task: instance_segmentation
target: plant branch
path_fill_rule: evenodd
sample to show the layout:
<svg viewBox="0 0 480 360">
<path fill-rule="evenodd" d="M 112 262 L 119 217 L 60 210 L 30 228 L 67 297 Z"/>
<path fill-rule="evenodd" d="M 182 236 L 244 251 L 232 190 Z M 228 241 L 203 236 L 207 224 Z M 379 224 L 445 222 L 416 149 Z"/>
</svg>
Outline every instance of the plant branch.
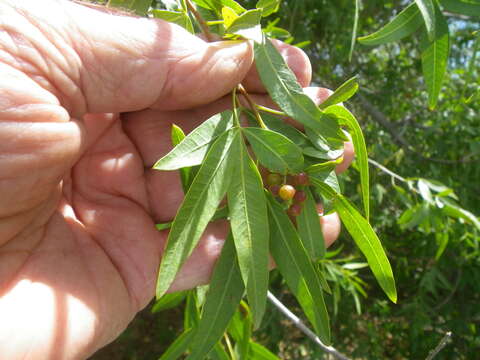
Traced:
<svg viewBox="0 0 480 360">
<path fill-rule="evenodd" d="M 448 331 L 443 337 L 435 348 L 431 351 L 430 352 L 426 359 L 427 360 L 432 360 L 448 343 L 452 336 L 452 332 L 450 331 Z"/>
<path fill-rule="evenodd" d="M 200 14 L 190 0 L 186 0 L 186 2 L 188 9 L 193 15 L 195 19 L 201 28 L 203 34 L 208 42 L 213 42 L 215 39 L 209 28 L 209 27 L 207 23 Z"/>
<path fill-rule="evenodd" d="M 300 319 L 294 314 L 279 300 L 269 291 L 267 295 L 270 302 L 281 312 L 289 319 L 293 322 L 295 326 L 299 329 L 308 337 L 312 340 L 323 350 L 328 353 L 332 355 L 337 359 L 342 360 L 349 360 L 351 359 L 341 353 L 333 347 L 325 345 Z"/>
</svg>

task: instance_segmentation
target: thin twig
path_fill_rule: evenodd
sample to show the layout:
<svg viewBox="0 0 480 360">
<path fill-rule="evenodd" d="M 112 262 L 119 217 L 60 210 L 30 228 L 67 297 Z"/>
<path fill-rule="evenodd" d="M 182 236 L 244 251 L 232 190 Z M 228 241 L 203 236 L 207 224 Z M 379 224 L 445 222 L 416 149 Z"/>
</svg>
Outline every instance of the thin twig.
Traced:
<svg viewBox="0 0 480 360">
<path fill-rule="evenodd" d="M 341 353 L 333 347 L 325 345 L 300 319 L 294 314 L 279 300 L 269 291 L 267 295 L 268 298 L 273 305 L 289 319 L 293 322 L 295 326 L 299 329 L 308 337 L 312 340 L 323 350 L 328 353 L 332 355 L 337 359 L 344 360 L 352 360 Z"/>
<path fill-rule="evenodd" d="M 370 163 L 384 172 L 394 178 L 403 182 L 408 183 L 408 182 L 406 179 L 390 170 L 384 166 L 372 159 L 368 158 L 368 162 Z"/>
<path fill-rule="evenodd" d="M 202 32 L 208 42 L 212 42 L 215 40 L 213 35 L 211 32 L 207 23 L 200 14 L 190 0 L 186 0 L 186 3 L 188 8 L 192 13 L 202 30 Z"/>
<path fill-rule="evenodd" d="M 430 352 L 426 359 L 427 360 L 432 360 L 448 343 L 452 336 L 452 332 L 450 331 L 448 331 L 443 337 L 435 348 L 431 351 Z"/>
<path fill-rule="evenodd" d="M 242 84 L 237 85 L 237 89 L 244 97 L 248 103 L 248 104 L 250 108 L 253 112 L 255 117 L 261 128 L 265 129 L 269 129 L 268 128 L 263 121 L 259 112 L 256 104 L 245 89 Z"/>
</svg>

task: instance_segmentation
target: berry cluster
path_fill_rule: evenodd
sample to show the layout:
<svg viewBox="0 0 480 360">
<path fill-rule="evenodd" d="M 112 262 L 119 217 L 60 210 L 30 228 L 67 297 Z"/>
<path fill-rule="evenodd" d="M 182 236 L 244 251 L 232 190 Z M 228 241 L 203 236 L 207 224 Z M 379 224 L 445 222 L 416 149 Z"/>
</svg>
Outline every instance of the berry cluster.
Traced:
<svg viewBox="0 0 480 360">
<path fill-rule="evenodd" d="M 266 178 L 266 183 L 270 191 L 274 196 L 279 197 L 289 205 L 288 214 L 293 217 L 299 216 L 302 210 L 303 204 L 306 199 L 306 193 L 301 189 L 309 184 L 308 174 L 302 172 L 296 175 L 283 176 L 277 173 L 269 173 Z"/>
</svg>

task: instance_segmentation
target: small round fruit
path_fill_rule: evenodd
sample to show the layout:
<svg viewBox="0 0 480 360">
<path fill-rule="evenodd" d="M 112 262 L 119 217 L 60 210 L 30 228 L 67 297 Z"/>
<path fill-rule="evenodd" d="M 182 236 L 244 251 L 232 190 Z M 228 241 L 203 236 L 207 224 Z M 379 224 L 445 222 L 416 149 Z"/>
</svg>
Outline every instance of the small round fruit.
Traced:
<svg viewBox="0 0 480 360">
<path fill-rule="evenodd" d="M 268 185 L 278 185 L 282 184 L 282 177 L 280 174 L 274 173 L 270 173 L 267 177 L 266 181 Z"/>
<path fill-rule="evenodd" d="M 299 216 L 302 210 L 302 206 L 299 204 L 293 204 L 289 207 L 288 212 L 288 214 L 293 217 L 295 217 Z"/>
<path fill-rule="evenodd" d="M 270 185 L 269 188 L 270 192 L 275 196 L 278 196 L 279 194 L 280 186 L 278 185 Z"/>
<path fill-rule="evenodd" d="M 284 200 L 291 200 L 295 195 L 296 191 L 294 187 L 290 185 L 286 184 L 287 185 L 282 185 L 279 190 L 279 196 Z"/>
<path fill-rule="evenodd" d="M 305 201 L 307 196 L 305 192 L 301 190 L 300 190 L 295 193 L 293 200 L 296 203 L 301 203 Z"/>
<path fill-rule="evenodd" d="M 294 183 L 297 185 L 308 185 L 309 181 L 309 178 L 307 174 L 303 172 L 297 174 L 294 179 Z"/>
</svg>

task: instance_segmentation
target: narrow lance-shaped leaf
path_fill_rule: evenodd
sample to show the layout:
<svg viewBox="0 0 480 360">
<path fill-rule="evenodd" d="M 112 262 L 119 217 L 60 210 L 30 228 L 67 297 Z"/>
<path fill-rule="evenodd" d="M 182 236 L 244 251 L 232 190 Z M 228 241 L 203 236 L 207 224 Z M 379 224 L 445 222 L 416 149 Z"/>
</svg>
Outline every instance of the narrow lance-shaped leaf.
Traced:
<svg viewBox="0 0 480 360">
<path fill-rule="evenodd" d="M 325 244 L 316 203 L 309 188 L 305 188 L 305 190 L 307 197 L 305 201 L 301 212 L 297 219 L 298 232 L 303 245 L 314 261 L 323 258 L 325 255 Z"/>
<path fill-rule="evenodd" d="M 361 251 L 365 256 L 372 271 L 379 284 L 392 302 L 397 302 L 397 295 L 393 273 L 389 261 L 379 239 L 369 223 L 349 202 L 346 198 L 336 192 L 326 184 L 312 177 L 310 180 L 326 197 L 333 199 L 334 207 L 338 213 L 345 227 L 348 231 Z"/>
<path fill-rule="evenodd" d="M 360 0 L 355 0 L 355 1 L 354 22 L 352 32 L 350 48 L 349 53 L 349 61 L 351 62 L 354 49 L 357 36 L 360 6 Z"/>
<path fill-rule="evenodd" d="M 174 147 L 176 146 L 185 139 L 185 135 L 182 129 L 174 124 L 172 124 L 171 134 L 172 144 Z M 183 192 L 186 193 L 191 182 L 190 179 L 191 171 L 191 167 L 187 167 L 179 169 Z"/>
<path fill-rule="evenodd" d="M 358 38 L 358 41 L 362 44 L 371 46 L 383 44 L 396 41 L 408 36 L 415 32 L 423 23 L 423 19 L 417 6 L 415 3 L 412 3 L 398 14 L 395 18 L 382 28 L 374 33 L 370 34 L 370 35 Z"/>
<path fill-rule="evenodd" d="M 156 162 L 153 168 L 157 170 L 176 170 L 185 167 L 195 166 L 201 164 L 212 142 L 227 130 L 233 126 L 233 116 L 231 111 L 226 111 L 213 116 L 204 122 L 185 137 L 186 138 L 167 154 Z"/>
<path fill-rule="evenodd" d="M 312 100 L 304 93 L 293 72 L 289 69 L 281 55 L 268 39 L 265 39 L 263 44 L 254 43 L 256 66 L 261 79 L 271 97 L 287 115 L 309 127 L 318 131 L 326 138 L 330 138 L 340 140 L 345 138 L 338 124 L 335 120 L 325 116 Z"/>
<path fill-rule="evenodd" d="M 428 35 L 429 40 L 432 41 L 436 36 L 436 20 L 435 11 L 436 13 L 434 2 L 436 0 L 415 0 L 415 1 L 422 16 L 425 24 Z"/>
<path fill-rule="evenodd" d="M 354 76 L 345 82 L 340 86 L 322 103 L 319 106 L 322 110 L 332 105 L 338 104 L 348 100 L 357 92 L 358 88 L 357 76 Z"/>
<path fill-rule="evenodd" d="M 181 292 L 170 293 L 172 294 L 167 294 L 164 296 L 154 304 L 151 310 L 152 313 L 154 313 L 170 309 L 177 306 L 184 300 L 187 295 L 187 291 L 179 291 Z"/>
<path fill-rule="evenodd" d="M 253 324 L 252 319 L 251 312 L 247 304 L 243 301 L 241 301 L 240 305 L 232 318 L 228 328 L 228 334 L 232 336 L 236 343 L 236 351 L 241 359 L 247 359 L 250 350 L 251 336 Z"/>
<path fill-rule="evenodd" d="M 187 359 L 204 359 L 211 349 L 221 338 L 226 330 L 231 319 L 241 300 L 245 288 L 242 281 L 240 270 L 236 257 L 234 244 L 232 236 L 230 234 L 226 240 L 219 259 L 215 267 L 211 280 L 209 289 L 200 322 L 197 328 L 196 335 L 192 341 L 191 354 Z"/>
<path fill-rule="evenodd" d="M 175 340 L 169 347 L 166 351 L 158 360 L 175 360 L 181 357 L 183 353 L 187 351 L 195 334 L 194 329 L 187 329 L 179 336 Z"/>
<path fill-rule="evenodd" d="M 262 42 L 262 33 L 260 24 L 262 12 L 259 8 L 254 10 L 250 10 L 245 12 L 241 15 L 236 18 L 231 22 L 226 30 L 227 33 L 240 35 L 248 39 L 256 40 L 254 41 L 258 42 Z"/>
<path fill-rule="evenodd" d="M 421 54 L 423 74 L 427 88 L 430 109 L 435 108 L 443 80 L 446 72 L 450 46 L 448 25 L 437 5 L 435 8 L 436 18 L 436 29 L 434 41 L 430 41 L 424 34 L 421 47 L 422 49 Z"/>
<path fill-rule="evenodd" d="M 323 296 L 321 284 L 316 271 L 303 245 L 295 228 L 284 211 L 282 207 L 270 194 L 266 193 L 268 203 L 270 218 L 270 233 L 271 235 L 270 248 L 272 255 L 279 270 L 304 311 L 307 317 L 312 324 L 320 339 L 326 344 L 330 343 L 330 336 L 329 319 Z"/>
<path fill-rule="evenodd" d="M 302 170 L 304 161 L 301 148 L 286 137 L 273 131 L 259 128 L 243 128 L 244 133 L 250 143 L 257 158 L 260 163 L 273 172 L 277 172 L 283 174 L 294 173 Z"/>
<path fill-rule="evenodd" d="M 473 2 L 470 0 L 439 0 L 444 9 L 450 12 L 454 12 L 468 16 L 475 16 L 480 17 L 480 2 Z"/>
<path fill-rule="evenodd" d="M 226 192 L 230 180 L 231 170 L 228 156 L 234 138 L 241 135 L 238 130 L 232 129 L 221 136 L 216 140 L 207 154 L 203 163 L 189 189 L 172 225 L 160 266 L 156 292 L 157 298 L 161 297 L 169 288 L 182 264 L 191 253 L 197 244 L 208 223 L 216 211 L 219 204 Z"/>
<path fill-rule="evenodd" d="M 262 180 L 255 164 L 249 156 L 243 140 L 240 136 L 235 139 L 237 143 L 231 150 L 230 161 L 236 165 L 232 167 L 232 180 L 227 190 L 231 227 L 243 280 L 246 285 L 248 299 L 253 315 L 255 326 L 259 326 L 265 310 L 268 286 L 269 271 L 268 266 L 269 252 L 269 231 L 266 202 L 264 197 Z"/>
<path fill-rule="evenodd" d="M 368 155 L 365 140 L 361 128 L 356 119 L 346 108 L 338 105 L 334 105 L 326 109 L 324 112 L 334 114 L 339 117 L 340 124 L 345 125 L 349 128 L 355 151 L 355 155 L 360 174 L 362 197 L 366 220 L 369 220 L 370 211 L 369 200 L 370 196 L 369 187 L 369 178 Z"/>
<path fill-rule="evenodd" d="M 263 346 L 259 344 L 252 341 L 250 344 L 252 360 L 280 360 L 280 358 L 279 358 Z"/>
</svg>

